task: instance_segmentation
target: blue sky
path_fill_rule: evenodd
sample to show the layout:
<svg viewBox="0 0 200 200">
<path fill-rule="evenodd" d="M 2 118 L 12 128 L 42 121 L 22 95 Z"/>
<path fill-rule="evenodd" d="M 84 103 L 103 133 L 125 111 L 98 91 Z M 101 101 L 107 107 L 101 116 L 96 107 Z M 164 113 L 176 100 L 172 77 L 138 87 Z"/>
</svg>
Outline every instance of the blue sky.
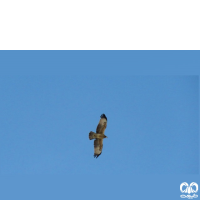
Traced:
<svg viewBox="0 0 200 200">
<path fill-rule="evenodd" d="M 0 80 L 0 117 L 1 121 L 0 132 L 1 136 L 0 145 L 0 164 L 1 185 L 5 192 L 9 188 L 6 184 L 12 182 L 10 189 L 20 187 L 13 184 L 20 180 L 23 187 L 27 187 L 27 195 L 22 195 L 22 199 L 30 195 L 32 187 L 36 187 L 42 200 L 48 192 L 49 198 L 57 197 L 63 199 L 75 197 L 80 199 L 82 194 L 91 199 L 95 192 L 89 190 L 99 185 L 105 186 L 105 192 L 96 198 L 98 199 L 106 197 L 119 199 L 132 197 L 131 192 L 134 188 L 142 193 L 138 183 L 150 182 L 165 177 L 170 183 L 170 177 L 178 177 L 189 174 L 195 177 L 199 172 L 199 76 L 193 72 L 192 67 L 198 66 L 197 52 L 193 51 L 102 51 L 71 52 L 61 51 L 33 51 L 7 52 L 0 52 L 2 63 L 7 69 L 0 68 L 7 73 Z M 102 113 L 105 113 L 108 119 L 108 124 L 105 134 L 109 137 L 104 142 L 103 152 L 97 159 L 93 158 L 93 141 L 88 140 L 88 133 L 95 130 Z M 186 66 L 191 60 L 191 70 L 182 75 L 183 70 L 178 73 L 173 66 Z M 171 66 L 171 74 L 163 74 L 159 67 L 163 64 L 165 72 L 167 64 Z M 94 67 L 91 73 L 84 70 Z M 123 72 L 117 74 L 114 67 Z M 111 67 L 101 66 L 104 62 Z M 137 193 L 137 198 L 144 198 Z M 37 198 L 36 193 L 30 197 Z M 8 57 L 14 58 L 6 62 Z M 79 193 L 75 187 L 81 188 Z M 52 72 L 58 66 L 56 73 Z M 177 179 L 179 188 L 181 182 Z M 148 69 L 152 73 L 147 75 Z M 17 195 L 21 194 L 18 188 Z M 71 62 L 73 67 L 68 67 Z"/>
</svg>

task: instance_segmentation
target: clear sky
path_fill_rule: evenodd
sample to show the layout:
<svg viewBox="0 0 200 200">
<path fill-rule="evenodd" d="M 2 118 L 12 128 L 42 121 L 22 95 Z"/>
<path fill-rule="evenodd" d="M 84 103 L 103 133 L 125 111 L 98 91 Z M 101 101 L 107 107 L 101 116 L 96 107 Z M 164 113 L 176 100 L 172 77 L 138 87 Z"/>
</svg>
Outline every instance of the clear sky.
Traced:
<svg viewBox="0 0 200 200">
<path fill-rule="evenodd" d="M 27 73 L 29 66 L 34 66 L 30 60 L 37 54 L 33 63 L 40 62 L 39 57 L 40 52 L 29 52 L 29 57 L 25 56 L 26 52 L 21 51 L 21 57 L 24 53 L 24 62 L 10 61 L 7 67 L 16 71 L 13 67 L 26 67 L 26 74 L 18 73 L 0 77 L 0 133 L 1 137 L 0 144 L 0 175 L 6 179 L 8 185 L 12 182 L 11 187 L 15 188 L 14 183 L 24 179 L 23 187 L 27 187 L 27 194 L 20 199 L 26 199 L 28 195 L 37 199 L 36 194 L 24 183 L 27 182 L 41 192 L 41 200 L 48 193 L 48 198 L 54 197 L 58 199 L 74 198 L 78 199 L 84 195 L 86 199 L 90 199 L 97 194 L 95 192 L 99 186 L 104 192 L 98 195 L 97 200 L 105 197 L 118 199 L 125 198 L 133 198 L 132 193 L 137 193 L 134 188 L 138 191 L 142 192 L 137 183 L 133 181 L 135 177 L 141 184 L 145 181 L 162 176 L 169 177 L 186 174 L 199 174 L 199 77 L 195 75 L 157 75 L 155 70 L 155 75 L 143 75 L 140 70 L 140 75 L 134 74 L 134 64 L 139 62 L 139 58 L 133 59 L 138 52 L 130 52 L 112 51 L 114 57 L 119 61 L 120 53 L 123 55 L 116 66 L 123 71 L 123 65 L 133 65 L 129 75 L 111 75 L 113 69 L 109 68 L 106 72 L 105 67 L 93 69 L 94 75 L 87 72 L 75 74 L 79 67 L 84 67 L 88 62 L 82 59 L 81 52 L 73 52 L 76 58 L 71 75 L 66 64 L 66 71 L 62 69 L 63 74 L 44 73 L 44 68 L 40 74 L 30 68 L 31 73 Z M 88 139 L 88 133 L 95 130 L 102 113 L 106 114 L 108 122 L 105 134 L 109 137 L 104 142 L 103 152 L 97 159 L 93 158 L 94 151 L 93 142 Z M 66 63 L 73 62 L 74 57 L 69 58 L 70 52 L 56 51 L 45 51 L 45 57 L 42 61 L 50 69 L 58 65 L 65 66 Z M 176 55 L 170 56 L 168 63 L 181 64 Z M 165 51 L 161 59 L 156 61 L 157 65 L 163 62 L 163 58 L 168 59 L 170 52 Z M 148 59 L 150 52 L 144 51 L 139 53 L 143 59 Z M 97 51 L 96 54 L 103 60 L 106 53 Z M 153 70 L 155 62 L 150 62 L 148 68 Z M 9 52 L 1 52 L 1 56 L 6 60 L 3 54 L 9 55 Z M 147 61 L 142 61 L 141 67 L 146 67 Z M 19 177 L 9 182 L 9 177 L 17 176 Z M 15 52 L 10 52 L 11 56 L 16 57 Z M 93 57 L 89 65 L 94 65 Z M 6 182 L 2 183 L 6 192 Z M 20 190 L 15 190 L 20 197 Z M 134 195 L 143 199 L 139 194 Z M 88 55 L 95 52 L 88 51 Z M 52 175 L 54 180 L 51 186 Z M 188 60 L 183 56 L 183 61 Z M 182 52 L 178 51 L 179 57 Z M 124 59 L 126 55 L 128 60 Z"/>
</svg>

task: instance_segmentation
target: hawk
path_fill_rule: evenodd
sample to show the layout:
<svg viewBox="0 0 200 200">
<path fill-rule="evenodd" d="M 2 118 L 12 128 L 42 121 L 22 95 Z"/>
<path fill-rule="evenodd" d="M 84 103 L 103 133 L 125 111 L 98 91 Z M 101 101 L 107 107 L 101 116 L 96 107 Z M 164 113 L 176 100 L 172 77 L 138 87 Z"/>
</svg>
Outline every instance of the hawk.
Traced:
<svg viewBox="0 0 200 200">
<path fill-rule="evenodd" d="M 107 126 L 107 118 L 105 114 L 103 114 L 100 116 L 101 118 L 98 125 L 96 129 L 96 133 L 95 133 L 91 131 L 89 134 L 89 138 L 90 140 L 95 139 L 94 142 L 94 157 L 97 158 L 101 155 L 103 146 L 103 139 L 108 137 L 105 134 L 104 136 L 104 132 Z"/>
</svg>

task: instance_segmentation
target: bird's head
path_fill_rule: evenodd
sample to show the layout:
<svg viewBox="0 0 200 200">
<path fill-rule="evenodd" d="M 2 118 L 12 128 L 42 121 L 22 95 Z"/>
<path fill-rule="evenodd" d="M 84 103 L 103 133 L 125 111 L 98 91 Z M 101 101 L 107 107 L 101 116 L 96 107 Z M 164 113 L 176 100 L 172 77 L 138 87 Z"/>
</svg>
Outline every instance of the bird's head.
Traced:
<svg viewBox="0 0 200 200">
<path fill-rule="evenodd" d="M 103 114 L 99 117 L 104 118 L 107 120 L 107 118 L 105 114 Z"/>
</svg>

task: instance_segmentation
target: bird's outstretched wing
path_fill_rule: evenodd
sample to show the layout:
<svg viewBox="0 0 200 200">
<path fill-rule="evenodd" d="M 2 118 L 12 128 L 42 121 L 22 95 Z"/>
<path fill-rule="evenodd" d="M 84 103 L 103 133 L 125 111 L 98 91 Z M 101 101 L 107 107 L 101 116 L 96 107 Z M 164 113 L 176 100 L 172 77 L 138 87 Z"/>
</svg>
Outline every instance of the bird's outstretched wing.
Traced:
<svg viewBox="0 0 200 200">
<path fill-rule="evenodd" d="M 104 119 L 100 119 L 98 126 L 97 124 L 96 133 L 99 134 L 104 134 L 104 132 L 107 126 L 107 120 L 103 118 Z"/>
<path fill-rule="evenodd" d="M 103 124 L 100 124 L 100 122 L 97 126 L 96 131 L 97 135 L 99 132 L 100 134 L 103 127 Z"/>
<path fill-rule="evenodd" d="M 96 158 L 100 155 L 101 155 L 103 147 L 103 139 L 95 139 L 94 142 L 94 157 Z"/>
</svg>

